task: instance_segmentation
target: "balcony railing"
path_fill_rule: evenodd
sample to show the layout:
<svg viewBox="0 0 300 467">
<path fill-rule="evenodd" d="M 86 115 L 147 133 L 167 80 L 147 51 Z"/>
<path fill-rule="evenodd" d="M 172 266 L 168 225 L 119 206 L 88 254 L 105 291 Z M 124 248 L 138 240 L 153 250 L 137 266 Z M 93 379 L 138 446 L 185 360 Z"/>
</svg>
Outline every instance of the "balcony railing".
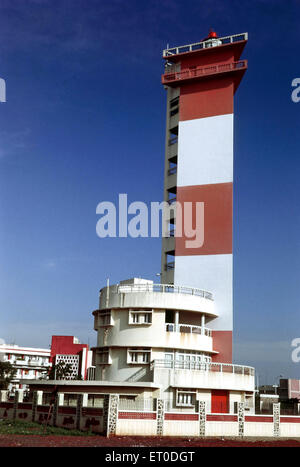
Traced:
<svg viewBox="0 0 300 467">
<path fill-rule="evenodd" d="M 170 48 L 163 50 L 163 57 L 166 57 L 183 53 L 190 52 L 207 48 L 211 46 L 209 41 L 201 41 L 199 42 L 173 48 Z M 217 38 L 218 45 L 224 45 L 238 42 L 248 40 L 248 33 L 243 33 L 239 34 L 233 35 Z"/>
<path fill-rule="evenodd" d="M 223 64 L 214 65 L 202 67 L 197 67 L 176 72 L 169 72 L 162 75 L 162 83 L 167 84 L 171 82 L 196 78 L 217 74 L 227 72 L 234 71 L 240 69 L 247 69 L 247 60 L 239 60 L 239 61 Z"/>
<path fill-rule="evenodd" d="M 202 335 L 210 337 L 212 336 L 212 330 L 208 328 L 194 325 L 183 324 L 167 323 L 166 322 L 165 327 L 167 332 L 189 333 Z"/>
<path fill-rule="evenodd" d="M 196 288 L 181 286 L 170 284 L 157 284 L 149 283 L 147 284 L 138 284 L 118 285 L 117 289 L 117 293 L 137 293 L 141 292 L 143 293 L 147 292 L 162 293 L 175 293 L 182 294 L 193 295 L 205 298 L 213 301 L 213 297 L 212 293 Z"/>
<path fill-rule="evenodd" d="M 206 372 L 210 372 L 227 373 L 243 375 L 250 376 L 254 376 L 256 370 L 252 367 L 233 364 L 221 363 L 206 363 L 182 360 L 153 360 L 151 363 L 152 368 L 170 369 L 181 370 L 192 370 Z"/>
</svg>

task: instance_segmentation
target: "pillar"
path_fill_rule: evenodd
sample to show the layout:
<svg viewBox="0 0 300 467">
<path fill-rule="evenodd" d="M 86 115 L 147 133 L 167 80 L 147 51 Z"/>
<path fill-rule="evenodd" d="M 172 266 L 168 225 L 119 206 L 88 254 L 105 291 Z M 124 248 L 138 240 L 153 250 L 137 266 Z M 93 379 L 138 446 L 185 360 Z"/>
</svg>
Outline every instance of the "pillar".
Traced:
<svg viewBox="0 0 300 467">
<path fill-rule="evenodd" d="M 6 390 L 1 390 L 0 395 L 0 402 L 7 402 L 8 400 L 8 391 Z"/>
<path fill-rule="evenodd" d="M 204 401 L 199 401 L 199 436 L 203 437 L 205 436 L 206 420 L 206 402 Z"/>
<path fill-rule="evenodd" d="M 244 432 L 245 414 L 245 406 L 244 402 L 238 402 L 238 436 L 242 437 L 244 436 Z"/>
<path fill-rule="evenodd" d="M 163 436 L 164 430 L 164 400 L 162 399 L 158 399 L 156 400 L 157 404 L 156 406 L 157 418 L 157 435 L 159 436 Z"/>
<path fill-rule="evenodd" d="M 275 437 L 279 437 L 280 435 L 280 403 L 273 403 L 273 434 Z"/>
</svg>

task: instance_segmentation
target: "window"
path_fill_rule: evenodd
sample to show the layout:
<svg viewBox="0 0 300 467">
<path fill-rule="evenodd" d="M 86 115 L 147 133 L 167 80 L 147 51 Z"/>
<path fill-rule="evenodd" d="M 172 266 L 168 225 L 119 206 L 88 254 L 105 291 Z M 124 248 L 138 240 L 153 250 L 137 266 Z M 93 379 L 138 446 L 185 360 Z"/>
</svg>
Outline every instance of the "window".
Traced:
<svg viewBox="0 0 300 467">
<path fill-rule="evenodd" d="M 148 325 L 152 324 L 152 311 L 139 310 L 135 310 L 133 311 L 129 311 L 129 324 L 140 325 Z"/>
<path fill-rule="evenodd" d="M 179 389 L 177 390 L 176 401 L 176 405 L 179 406 L 189 406 L 191 407 L 195 405 L 196 396 L 196 392 L 195 391 L 191 391 Z"/>
<path fill-rule="evenodd" d="M 108 326 L 109 326 L 113 325 L 112 320 L 111 312 L 108 312 L 104 313 L 100 313 L 98 316 L 98 322 L 100 327 L 103 326 L 103 327 Z"/>
<path fill-rule="evenodd" d="M 97 352 L 97 362 L 99 365 L 104 364 L 104 365 L 109 364 L 111 363 L 110 359 L 109 350 L 102 350 Z"/>
<path fill-rule="evenodd" d="M 136 364 L 147 364 L 150 362 L 151 350 L 149 349 L 128 349 L 127 356 L 127 363 Z"/>
</svg>

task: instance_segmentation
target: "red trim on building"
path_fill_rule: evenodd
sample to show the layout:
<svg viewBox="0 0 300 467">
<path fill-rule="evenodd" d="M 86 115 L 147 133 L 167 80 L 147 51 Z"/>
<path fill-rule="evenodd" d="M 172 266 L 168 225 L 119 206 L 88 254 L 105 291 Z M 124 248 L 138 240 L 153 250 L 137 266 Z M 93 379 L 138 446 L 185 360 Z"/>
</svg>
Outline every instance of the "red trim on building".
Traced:
<svg viewBox="0 0 300 467">
<path fill-rule="evenodd" d="M 198 414 L 177 413 L 165 413 L 165 417 L 164 418 L 165 420 L 169 420 L 194 421 L 198 421 L 199 417 Z"/>
<path fill-rule="evenodd" d="M 273 423 L 273 417 L 271 416 L 258 416 L 252 415 L 254 416 L 245 416 L 245 422 L 261 422 L 263 423 L 268 422 Z"/>
<path fill-rule="evenodd" d="M 74 407 L 59 407 L 58 409 L 58 413 L 61 414 L 76 414 L 76 408 Z"/>
<path fill-rule="evenodd" d="M 233 422 L 237 422 L 238 420 L 238 419 L 237 415 L 230 415 L 224 414 L 220 415 L 216 414 L 207 414 L 207 416 L 206 420 L 209 421 L 222 421 Z"/>
<path fill-rule="evenodd" d="M 196 202 L 204 202 L 204 241 L 203 246 L 196 248 L 186 248 L 186 242 L 194 239 L 186 236 L 184 232 L 185 218 L 185 209 L 182 209 L 182 236 L 175 238 L 175 256 L 202 255 L 227 254 L 232 254 L 232 194 L 233 184 L 231 183 L 210 184 L 206 185 L 177 187 L 177 200 L 183 208 L 183 203 L 188 202 L 192 203 L 192 219 L 186 219 L 186 225 L 191 225 L 195 230 L 196 208 Z"/>
<path fill-rule="evenodd" d="M 86 407 L 82 408 L 82 415 L 85 416 L 103 416 L 103 409 L 101 408 L 89 407 Z"/>
<path fill-rule="evenodd" d="M 118 418 L 121 419 L 146 419 L 155 420 L 156 418 L 156 413 L 137 412 L 119 412 L 118 414 Z"/>
<path fill-rule="evenodd" d="M 30 403 L 20 403 L 22 402 L 18 403 L 18 409 L 24 409 L 31 410 L 32 408 L 32 404 Z"/>
<path fill-rule="evenodd" d="M 291 417 L 285 416 L 287 417 L 280 417 L 280 423 L 300 423 L 300 417 Z"/>
<path fill-rule="evenodd" d="M 213 350 L 219 352 L 218 354 L 212 354 L 212 362 L 228 363 L 232 363 L 232 331 L 221 331 L 212 330 L 213 346 Z"/>
</svg>

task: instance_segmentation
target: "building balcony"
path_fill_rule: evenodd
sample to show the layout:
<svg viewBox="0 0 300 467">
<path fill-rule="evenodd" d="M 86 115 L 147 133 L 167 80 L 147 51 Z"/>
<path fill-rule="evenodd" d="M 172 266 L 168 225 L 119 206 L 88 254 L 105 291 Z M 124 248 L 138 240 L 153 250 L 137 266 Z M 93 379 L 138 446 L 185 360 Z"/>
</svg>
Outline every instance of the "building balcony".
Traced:
<svg viewBox="0 0 300 467">
<path fill-rule="evenodd" d="M 100 298 L 99 309 L 125 308 L 156 309 L 168 309 L 185 310 L 199 312 L 211 317 L 217 317 L 214 307 L 213 295 L 210 292 L 196 288 L 181 286 L 170 284 L 155 284 L 151 281 L 141 280 L 141 283 L 122 283 L 101 289 Z M 134 280 L 139 282 L 139 279 Z"/>
<path fill-rule="evenodd" d="M 176 360 L 172 361 L 162 360 L 155 360 L 150 364 L 153 371 L 153 382 L 159 382 L 169 381 L 169 385 L 175 388 L 186 388 L 191 389 L 195 388 L 233 390 L 250 391 L 254 391 L 255 387 L 255 370 L 251 367 L 232 364 L 220 363 L 203 363 L 182 361 Z"/>
<path fill-rule="evenodd" d="M 196 80 L 214 75 L 218 75 L 231 72 L 240 71 L 245 71 L 247 68 L 247 60 L 240 60 L 234 62 L 214 65 L 191 68 L 187 69 L 177 72 L 168 72 L 162 75 L 162 84 L 167 85 L 177 84 L 179 82 L 184 82 L 192 80 Z"/>
<path fill-rule="evenodd" d="M 218 38 L 212 42 L 207 40 L 182 46 L 167 49 L 163 50 L 163 58 L 170 60 L 173 57 L 181 54 L 200 51 L 204 49 L 210 49 L 213 45 L 214 47 L 227 46 L 235 43 L 243 43 L 248 40 L 248 33 L 239 33 L 241 34 L 232 35 Z"/>
</svg>

